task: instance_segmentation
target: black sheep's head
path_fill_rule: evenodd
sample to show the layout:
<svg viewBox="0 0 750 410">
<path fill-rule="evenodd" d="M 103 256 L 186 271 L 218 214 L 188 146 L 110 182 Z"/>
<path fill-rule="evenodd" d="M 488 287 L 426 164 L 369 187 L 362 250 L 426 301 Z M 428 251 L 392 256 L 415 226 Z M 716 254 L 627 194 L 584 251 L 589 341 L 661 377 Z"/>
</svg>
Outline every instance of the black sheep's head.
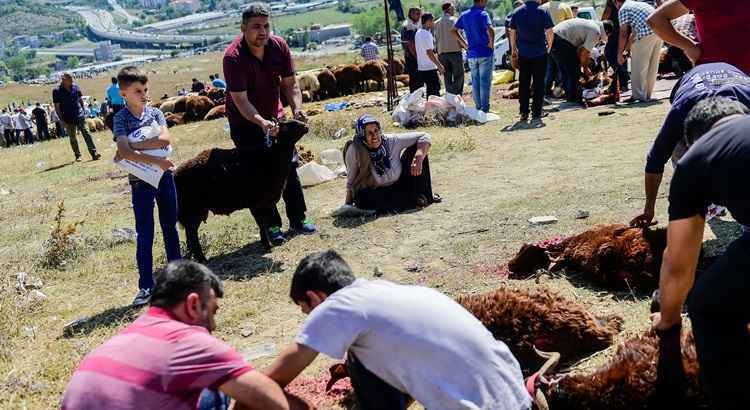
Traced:
<svg viewBox="0 0 750 410">
<path fill-rule="evenodd" d="M 309 130 L 308 126 L 303 122 L 291 119 L 293 120 L 285 120 L 280 122 L 279 125 L 278 141 L 283 143 L 292 145 L 298 142 Z"/>
</svg>

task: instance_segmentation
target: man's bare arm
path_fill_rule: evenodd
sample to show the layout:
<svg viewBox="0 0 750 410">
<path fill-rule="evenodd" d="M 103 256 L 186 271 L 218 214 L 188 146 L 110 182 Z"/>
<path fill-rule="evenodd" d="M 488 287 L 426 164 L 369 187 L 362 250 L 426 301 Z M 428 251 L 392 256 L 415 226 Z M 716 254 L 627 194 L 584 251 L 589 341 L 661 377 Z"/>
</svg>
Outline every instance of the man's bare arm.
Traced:
<svg viewBox="0 0 750 410">
<path fill-rule="evenodd" d="M 647 20 L 648 24 L 659 37 L 667 43 L 671 44 L 683 50 L 690 59 L 694 62 L 699 59 L 701 52 L 699 45 L 689 38 L 675 29 L 671 21 L 690 12 L 679 0 L 670 0 L 657 9 Z"/>
<path fill-rule="evenodd" d="M 513 54 L 517 54 L 518 53 L 517 42 L 517 30 L 513 29 L 510 29 L 509 33 L 509 37 L 511 46 L 511 49 Z"/>
<path fill-rule="evenodd" d="M 270 121 L 266 120 L 259 114 L 257 110 L 249 100 L 245 91 L 239 92 L 230 92 L 233 102 L 244 118 L 264 129 L 269 128 Z"/>
<path fill-rule="evenodd" d="M 695 272 L 699 257 L 703 238 L 705 219 L 697 215 L 692 217 L 675 221 L 671 221 L 668 227 L 668 246 L 664 253 L 660 274 L 660 296 L 661 312 L 659 321 L 656 329 L 667 330 L 681 322 L 681 313 L 682 307 L 694 282 Z"/>
<path fill-rule="evenodd" d="M 643 213 L 635 217 L 630 223 L 631 226 L 640 227 L 645 227 L 650 226 L 654 218 L 655 212 L 655 205 L 663 174 L 650 173 L 646 172 L 645 175 L 644 182 L 646 199 Z"/>
<path fill-rule="evenodd" d="M 262 373 L 257 371 L 252 371 L 243 374 L 236 378 L 231 379 L 220 386 L 220 390 L 237 401 L 235 409 L 248 410 L 260 410 L 273 409 L 277 410 L 298 409 L 311 409 L 312 406 L 300 399 L 284 392 L 279 385 Z"/>
<path fill-rule="evenodd" d="M 492 26 L 488 26 L 487 29 L 489 42 L 487 47 L 494 50 L 495 32 L 494 28 Z"/>
<path fill-rule="evenodd" d="M 460 47 L 464 49 L 468 49 L 468 45 L 466 41 L 460 33 L 458 29 L 454 27 L 453 29 L 452 27 L 451 33 L 457 41 L 459 43 Z"/>
<path fill-rule="evenodd" d="M 550 28 L 545 31 L 547 42 L 547 53 L 550 53 L 553 45 L 554 39 L 554 32 L 552 28 Z"/>
<path fill-rule="evenodd" d="M 295 343 L 288 347 L 264 372 L 270 378 L 280 385 L 283 388 L 297 377 L 306 367 L 310 365 L 317 356 L 318 352 L 298 343 Z"/>
<path fill-rule="evenodd" d="M 618 53 L 617 55 L 619 64 L 623 64 L 624 56 L 625 51 L 628 46 L 631 29 L 631 26 L 628 24 L 622 24 L 621 27 L 619 36 L 618 47 Z"/>
<path fill-rule="evenodd" d="M 291 111 L 292 109 L 292 114 L 296 117 L 302 108 L 302 95 L 301 90 L 295 76 L 293 75 L 291 76 L 282 78 L 281 87 L 280 85 L 281 91 L 286 98 L 290 105 Z"/>
</svg>

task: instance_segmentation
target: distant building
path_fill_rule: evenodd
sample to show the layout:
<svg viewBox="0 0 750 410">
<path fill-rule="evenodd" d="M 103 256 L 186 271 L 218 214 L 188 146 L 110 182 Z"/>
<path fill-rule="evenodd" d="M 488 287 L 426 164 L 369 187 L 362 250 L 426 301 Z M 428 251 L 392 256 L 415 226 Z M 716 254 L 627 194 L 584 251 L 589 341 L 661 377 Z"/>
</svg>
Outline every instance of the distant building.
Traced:
<svg viewBox="0 0 750 410">
<path fill-rule="evenodd" d="M 112 44 L 110 40 L 95 43 L 94 53 L 94 57 L 95 61 L 108 62 L 119 60 L 122 58 L 122 52 L 121 48 L 119 44 Z"/>
<path fill-rule="evenodd" d="M 173 0 L 170 4 L 173 8 L 179 12 L 184 13 L 193 13 L 200 9 L 201 5 L 200 0 Z"/>
<path fill-rule="evenodd" d="M 158 9 L 162 7 L 163 5 L 167 3 L 167 0 L 140 0 L 140 3 L 143 8 L 148 9 Z"/>
<path fill-rule="evenodd" d="M 318 25 L 313 25 L 310 30 L 307 31 L 308 41 L 315 42 L 319 44 L 330 39 L 340 37 L 347 37 L 351 35 L 351 24 L 339 24 L 337 25 L 332 25 L 321 27 Z M 305 30 L 296 30 L 293 34 L 296 43 L 301 43 L 305 35 Z"/>
<path fill-rule="evenodd" d="M 40 47 L 40 40 L 38 36 L 34 35 L 21 35 L 13 37 L 13 42 L 17 45 L 21 47 L 25 47 L 38 48 Z"/>
</svg>

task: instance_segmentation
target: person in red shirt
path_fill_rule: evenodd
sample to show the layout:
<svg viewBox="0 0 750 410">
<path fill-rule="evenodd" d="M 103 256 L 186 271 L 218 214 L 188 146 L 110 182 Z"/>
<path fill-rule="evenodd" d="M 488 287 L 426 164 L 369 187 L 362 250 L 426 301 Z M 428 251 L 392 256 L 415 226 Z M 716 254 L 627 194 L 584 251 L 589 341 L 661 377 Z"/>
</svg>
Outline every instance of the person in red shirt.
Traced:
<svg viewBox="0 0 750 410">
<path fill-rule="evenodd" d="M 750 8 L 745 0 L 669 0 L 661 5 L 649 18 L 648 22 L 652 29 L 666 42 L 682 49 L 688 57 L 697 65 L 707 63 L 715 63 L 722 62 L 730 64 L 750 75 L 750 51 L 747 51 L 745 42 L 750 38 Z M 695 15 L 698 38 L 697 42 L 682 34 L 673 27 L 671 21 L 692 11 Z"/>
<path fill-rule="evenodd" d="M 228 92 L 226 105 L 231 137 L 237 147 L 243 150 L 262 151 L 269 149 L 272 139 L 278 132 L 276 122 L 284 112 L 279 109 L 281 94 L 288 101 L 295 119 L 307 121 L 302 109 L 302 95 L 296 79 L 294 66 L 290 50 L 284 39 L 271 33 L 270 10 L 264 3 L 253 3 L 243 12 L 241 28 L 243 34 L 237 37 L 227 48 L 223 60 L 223 68 Z M 292 233 L 313 234 L 318 228 L 305 216 L 306 208 L 302 187 L 297 172 L 298 158 L 296 153 L 291 160 L 293 164 L 283 194 Z M 275 206 L 261 212 L 267 212 L 270 222 L 269 235 L 275 246 L 287 240 L 281 230 L 281 218 Z"/>
<path fill-rule="evenodd" d="M 287 394 L 271 379 L 253 368 L 230 346 L 210 334 L 216 328 L 214 316 L 218 308 L 218 299 L 224 295 L 220 279 L 206 266 L 187 260 L 177 260 L 169 263 L 158 276 L 150 301 L 150 308 L 133 323 L 87 355 L 74 373 L 66 389 L 61 406 L 62 410 L 83 410 L 108 409 L 112 410 L 155 409 L 192 410 L 206 407 L 203 403 L 197 407 L 203 389 L 222 393 L 234 399 L 246 409 L 309 409 L 310 405 L 297 397 Z"/>
</svg>

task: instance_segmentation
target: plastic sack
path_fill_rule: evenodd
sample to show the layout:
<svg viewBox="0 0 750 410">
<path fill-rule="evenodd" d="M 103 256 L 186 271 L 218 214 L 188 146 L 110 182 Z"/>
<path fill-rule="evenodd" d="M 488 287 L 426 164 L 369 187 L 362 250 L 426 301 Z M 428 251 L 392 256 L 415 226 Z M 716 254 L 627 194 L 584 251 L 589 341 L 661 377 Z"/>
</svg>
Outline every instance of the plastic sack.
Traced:
<svg viewBox="0 0 750 410">
<path fill-rule="evenodd" d="M 151 185 L 158 189 L 160 180 L 164 172 L 161 168 L 153 164 L 148 164 L 124 159 L 114 163 L 119 167 L 126 172 Z M 161 132 L 161 127 L 154 121 L 151 125 L 142 127 L 134 131 L 128 135 L 128 139 L 129 143 L 135 143 L 158 137 Z M 166 148 L 159 149 L 143 150 L 142 153 L 148 155 L 163 158 L 168 157 L 172 152 L 172 148 L 169 144 Z"/>
<path fill-rule="evenodd" d="M 322 164 L 329 167 L 329 168 L 334 169 L 338 167 L 344 163 L 343 155 L 341 150 L 335 149 L 328 149 L 321 152 L 319 157 Z"/>
<path fill-rule="evenodd" d="M 422 86 L 407 96 L 401 102 L 406 104 L 405 108 L 410 111 L 424 112 L 425 108 L 425 104 L 426 86 Z"/>
<path fill-rule="evenodd" d="M 340 102 L 338 103 L 331 103 L 325 104 L 324 109 L 324 111 L 328 112 L 335 111 L 340 111 L 346 108 L 348 104 L 347 102 Z"/>
<path fill-rule="evenodd" d="M 316 185 L 327 182 L 336 178 L 337 174 L 329 169 L 328 167 L 321 165 L 313 161 L 306 164 L 296 169 L 303 187 L 307 187 Z"/>
<path fill-rule="evenodd" d="M 439 113 L 446 114 L 454 108 L 452 106 L 445 98 L 433 95 L 429 97 L 427 102 L 425 104 L 425 112 L 430 113 Z"/>
<path fill-rule="evenodd" d="M 503 70 L 498 72 L 493 73 L 492 85 L 498 86 L 496 85 L 509 84 L 515 80 L 515 72 L 510 70 Z"/>
</svg>

